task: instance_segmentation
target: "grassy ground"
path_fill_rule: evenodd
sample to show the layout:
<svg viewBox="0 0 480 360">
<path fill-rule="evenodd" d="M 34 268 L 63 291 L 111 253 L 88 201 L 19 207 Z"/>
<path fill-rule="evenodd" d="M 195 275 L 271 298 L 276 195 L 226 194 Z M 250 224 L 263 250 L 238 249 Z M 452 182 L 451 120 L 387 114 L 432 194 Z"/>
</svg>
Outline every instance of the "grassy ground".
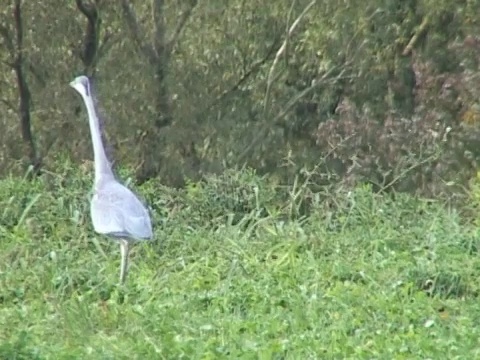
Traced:
<svg viewBox="0 0 480 360">
<path fill-rule="evenodd" d="M 308 218 L 289 218 L 290 206 L 276 208 L 267 204 L 272 198 L 267 183 L 241 189 L 244 197 L 251 189 L 256 202 L 245 202 L 242 216 L 233 205 L 236 196 L 225 196 L 216 188 L 191 186 L 187 192 L 174 194 L 154 184 L 148 184 L 141 190 L 155 210 L 156 239 L 151 243 L 134 246 L 128 282 L 124 287 L 118 286 L 119 245 L 92 232 L 88 214 L 89 176 L 67 172 L 31 184 L 18 178 L 0 181 L 0 359 L 394 359 L 480 359 L 480 328 L 478 235 L 475 228 L 461 225 L 458 216 L 439 205 L 403 196 L 392 199 L 371 195 L 368 189 L 361 188 L 352 193 L 339 193 L 332 197 L 330 206 L 316 205 Z"/>
</svg>

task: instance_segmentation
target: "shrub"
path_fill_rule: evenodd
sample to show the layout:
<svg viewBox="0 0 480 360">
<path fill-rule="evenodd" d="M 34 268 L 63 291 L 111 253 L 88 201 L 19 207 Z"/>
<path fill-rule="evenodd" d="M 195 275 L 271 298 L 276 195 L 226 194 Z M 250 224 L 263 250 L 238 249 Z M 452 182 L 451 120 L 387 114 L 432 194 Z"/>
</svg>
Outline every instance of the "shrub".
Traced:
<svg viewBox="0 0 480 360">
<path fill-rule="evenodd" d="M 251 215 L 258 217 L 266 216 L 275 205 L 278 198 L 275 188 L 269 183 L 266 177 L 260 177 L 251 169 L 244 169 L 242 170 L 230 169 L 219 175 L 207 175 L 202 182 L 188 182 L 185 192 L 185 200 L 192 213 L 193 218 L 200 219 L 208 219 L 213 223 L 224 222 L 227 217 L 233 224 L 237 223 L 246 216 Z"/>
<path fill-rule="evenodd" d="M 414 67 L 416 72 L 416 84 L 415 89 L 417 106 L 414 115 L 408 118 L 402 117 L 393 110 L 380 119 L 370 116 L 368 111 L 358 109 L 345 97 L 336 110 L 336 117 L 320 124 L 315 135 L 317 145 L 323 153 L 329 154 L 327 160 L 331 163 L 336 163 L 345 184 L 349 185 L 364 182 L 373 184 L 375 190 L 394 190 L 420 193 L 429 196 L 444 194 L 463 193 L 464 188 L 474 173 L 480 158 L 480 131 L 474 99 L 476 94 L 474 82 L 476 76 L 467 70 L 457 74 L 440 74 L 418 59 Z"/>
</svg>

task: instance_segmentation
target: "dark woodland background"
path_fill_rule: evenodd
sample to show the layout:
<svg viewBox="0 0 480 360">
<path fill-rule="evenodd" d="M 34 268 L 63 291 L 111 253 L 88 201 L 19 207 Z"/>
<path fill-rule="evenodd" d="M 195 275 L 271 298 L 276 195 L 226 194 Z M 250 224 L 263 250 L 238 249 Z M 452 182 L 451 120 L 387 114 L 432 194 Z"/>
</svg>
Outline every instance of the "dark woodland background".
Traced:
<svg viewBox="0 0 480 360">
<path fill-rule="evenodd" d="M 312 1 L 302 0 L 280 1 L 240 0 L 126 1 L 87 0 L 42 2 L 11 0 L 0 11 L 0 176 L 25 173 L 28 168 L 34 176 L 54 171 L 59 162 L 72 161 L 90 170 L 92 157 L 89 130 L 82 101 L 67 84 L 81 73 L 92 77 L 111 153 L 116 161 L 134 170 L 139 183 L 154 177 L 169 186 L 180 187 L 207 174 L 221 174 L 225 169 L 247 166 L 282 183 L 291 183 L 300 176 L 309 176 L 312 187 L 334 183 L 350 185 L 368 181 L 377 190 L 396 190 L 431 196 L 460 194 L 475 174 L 480 153 L 479 118 L 480 1 L 380 0 L 340 2 L 335 0 Z"/>
</svg>

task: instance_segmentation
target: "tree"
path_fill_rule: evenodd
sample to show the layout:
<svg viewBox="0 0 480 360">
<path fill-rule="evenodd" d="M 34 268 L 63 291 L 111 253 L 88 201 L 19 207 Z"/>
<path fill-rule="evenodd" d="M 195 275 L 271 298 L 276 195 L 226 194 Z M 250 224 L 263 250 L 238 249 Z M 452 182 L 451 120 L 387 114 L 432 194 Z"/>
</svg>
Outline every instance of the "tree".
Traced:
<svg viewBox="0 0 480 360">
<path fill-rule="evenodd" d="M 179 18 L 176 26 L 171 34 L 167 34 L 167 30 L 165 22 L 165 2 L 162 0 L 152 0 L 151 10 L 153 22 L 153 41 L 148 41 L 145 32 L 140 25 L 135 12 L 132 6 L 128 0 L 122 0 L 122 7 L 125 19 L 130 30 L 131 35 L 138 49 L 146 58 L 153 70 L 154 78 L 157 85 L 157 90 L 155 107 L 157 112 L 156 117 L 155 126 L 148 131 L 144 139 L 145 150 L 144 154 L 145 156 L 140 176 L 140 181 L 145 180 L 156 175 L 158 173 L 160 165 L 158 156 L 160 147 L 158 133 L 161 128 L 171 125 L 172 121 L 172 114 L 170 100 L 170 94 L 166 79 L 168 72 L 169 63 L 173 49 L 179 38 L 182 31 L 198 1 L 196 0 L 189 0 L 186 8 Z"/>
<path fill-rule="evenodd" d="M 37 149 L 31 126 L 31 105 L 32 97 L 27 80 L 27 74 L 26 69 L 27 65 L 27 61 L 24 54 L 24 26 L 22 16 L 22 0 L 15 0 L 13 4 L 13 23 L 10 27 L 0 23 L 0 34 L 2 37 L 8 53 L 7 58 L 4 63 L 13 70 L 15 75 L 18 94 L 18 103 L 17 112 L 20 122 L 22 138 L 27 148 L 29 163 L 33 170 L 32 174 L 38 174 L 41 167 L 41 158 Z M 0 100 L 13 109 L 14 105 L 4 98 Z"/>
</svg>

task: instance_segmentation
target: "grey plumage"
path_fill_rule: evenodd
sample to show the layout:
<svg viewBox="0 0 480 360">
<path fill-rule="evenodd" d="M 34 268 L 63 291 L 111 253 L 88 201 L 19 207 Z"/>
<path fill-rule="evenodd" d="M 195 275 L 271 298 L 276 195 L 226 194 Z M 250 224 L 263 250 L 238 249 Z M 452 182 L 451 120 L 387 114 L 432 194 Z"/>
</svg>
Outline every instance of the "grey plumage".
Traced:
<svg viewBox="0 0 480 360">
<path fill-rule="evenodd" d="M 99 123 L 92 97 L 89 80 L 86 76 L 79 76 L 69 84 L 81 95 L 87 110 L 94 154 L 95 175 L 94 190 L 90 208 L 92 222 L 94 229 L 97 233 L 106 235 L 120 240 L 122 260 L 121 259 L 120 282 L 124 283 L 127 275 L 129 246 L 131 242 L 151 239 L 153 235 L 150 217 L 146 208 L 133 192 L 116 180 L 108 160 L 106 156 L 101 137 Z"/>
</svg>

